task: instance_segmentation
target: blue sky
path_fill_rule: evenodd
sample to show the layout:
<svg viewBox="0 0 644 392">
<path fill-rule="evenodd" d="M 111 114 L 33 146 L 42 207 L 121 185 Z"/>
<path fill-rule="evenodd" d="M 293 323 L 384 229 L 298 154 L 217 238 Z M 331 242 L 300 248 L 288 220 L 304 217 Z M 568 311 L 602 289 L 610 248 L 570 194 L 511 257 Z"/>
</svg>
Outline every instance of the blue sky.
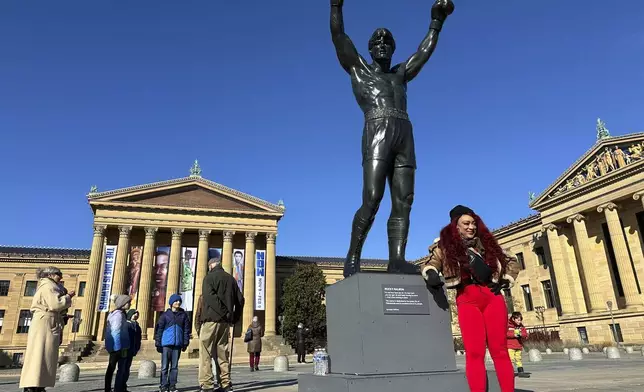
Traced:
<svg viewBox="0 0 644 392">
<path fill-rule="evenodd" d="M 352 95 L 349 80 L 338 64 L 329 36 L 328 1 L 70 1 L 32 2 L 5 0 L 0 7 L 0 126 L 1 132 L 0 175 L 0 244 L 89 248 L 92 218 L 85 196 L 93 184 L 104 190 L 186 176 L 193 159 L 200 159 L 204 177 L 273 202 L 283 199 L 288 210 L 279 227 L 278 254 L 342 256 L 346 253 L 352 216 L 360 204 L 362 115 Z M 644 82 L 644 0 L 624 0 L 613 5 L 599 0 L 502 1 L 456 0 L 456 10 L 444 27 L 436 52 L 420 76 L 408 86 L 409 112 L 413 122 L 418 163 L 415 200 L 407 253 L 410 259 L 422 256 L 456 203 L 468 204 L 493 228 L 530 214 L 528 191 L 541 192 L 595 142 L 595 119 L 601 117 L 615 136 L 644 130 L 642 86 Z M 380 0 L 345 0 L 346 30 L 364 56 L 368 38 L 376 27 L 388 26 L 398 41 L 394 60 L 402 61 L 414 51 L 428 29 L 431 1 L 409 0 L 388 1 Z M 386 222 L 391 207 L 387 193 L 364 250 L 363 257 L 387 257 Z"/>
</svg>

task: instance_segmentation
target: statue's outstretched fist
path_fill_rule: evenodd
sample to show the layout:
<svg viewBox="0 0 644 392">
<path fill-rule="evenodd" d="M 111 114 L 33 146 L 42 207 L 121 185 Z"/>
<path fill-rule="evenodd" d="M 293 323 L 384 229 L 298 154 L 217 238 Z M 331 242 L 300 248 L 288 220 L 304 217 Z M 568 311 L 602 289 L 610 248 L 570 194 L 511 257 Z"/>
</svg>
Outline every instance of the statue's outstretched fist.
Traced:
<svg viewBox="0 0 644 392">
<path fill-rule="evenodd" d="M 432 19 L 437 19 L 443 22 L 447 17 L 453 13 L 454 9 L 454 4 L 452 0 L 436 0 L 432 8 L 431 13 Z"/>
</svg>

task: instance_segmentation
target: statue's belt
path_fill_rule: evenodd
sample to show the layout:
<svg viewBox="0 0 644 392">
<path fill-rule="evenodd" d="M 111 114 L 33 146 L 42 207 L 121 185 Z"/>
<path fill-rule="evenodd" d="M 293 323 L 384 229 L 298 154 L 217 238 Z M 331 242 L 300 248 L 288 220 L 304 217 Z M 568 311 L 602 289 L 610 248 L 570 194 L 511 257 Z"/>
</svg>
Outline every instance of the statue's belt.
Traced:
<svg viewBox="0 0 644 392">
<path fill-rule="evenodd" d="M 377 108 L 365 113 L 365 121 L 373 120 L 375 119 L 391 117 L 409 121 L 409 117 L 407 113 L 401 110 L 392 108 Z"/>
</svg>

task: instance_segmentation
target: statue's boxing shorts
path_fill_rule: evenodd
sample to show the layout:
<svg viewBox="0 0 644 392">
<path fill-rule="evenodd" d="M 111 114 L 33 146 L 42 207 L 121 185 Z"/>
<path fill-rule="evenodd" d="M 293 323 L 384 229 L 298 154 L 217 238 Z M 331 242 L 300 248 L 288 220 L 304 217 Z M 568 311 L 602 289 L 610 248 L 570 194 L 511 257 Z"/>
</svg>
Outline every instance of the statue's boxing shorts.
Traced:
<svg viewBox="0 0 644 392">
<path fill-rule="evenodd" d="M 409 167 L 416 168 L 416 162 L 414 142 L 412 125 L 406 113 L 400 110 L 389 108 L 381 108 L 372 110 L 365 114 L 365 125 L 363 131 L 362 148 L 363 164 L 368 161 L 373 160 L 380 160 L 389 162 L 395 167 Z"/>
</svg>

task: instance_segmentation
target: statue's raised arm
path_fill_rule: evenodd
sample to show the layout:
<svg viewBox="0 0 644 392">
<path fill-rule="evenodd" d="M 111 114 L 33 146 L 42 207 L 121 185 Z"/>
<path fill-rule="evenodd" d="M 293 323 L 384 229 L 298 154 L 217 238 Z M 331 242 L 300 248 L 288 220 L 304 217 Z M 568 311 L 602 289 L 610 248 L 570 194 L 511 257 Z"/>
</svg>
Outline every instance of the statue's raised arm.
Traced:
<svg viewBox="0 0 644 392">
<path fill-rule="evenodd" d="M 452 0 L 436 0 L 431 10 L 431 21 L 428 33 L 419 46 L 417 51 L 405 62 L 398 66 L 405 66 L 405 80 L 408 82 L 415 78 L 431 56 L 437 44 L 439 34 L 446 19 L 454 10 L 454 5 Z"/>
<path fill-rule="evenodd" d="M 338 59 L 345 71 L 349 73 L 351 69 L 360 63 L 360 56 L 350 38 L 346 34 L 344 30 L 344 26 L 342 9 L 344 0 L 331 0 L 331 5 L 330 26 L 333 43 L 335 47 Z"/>
</svg>

